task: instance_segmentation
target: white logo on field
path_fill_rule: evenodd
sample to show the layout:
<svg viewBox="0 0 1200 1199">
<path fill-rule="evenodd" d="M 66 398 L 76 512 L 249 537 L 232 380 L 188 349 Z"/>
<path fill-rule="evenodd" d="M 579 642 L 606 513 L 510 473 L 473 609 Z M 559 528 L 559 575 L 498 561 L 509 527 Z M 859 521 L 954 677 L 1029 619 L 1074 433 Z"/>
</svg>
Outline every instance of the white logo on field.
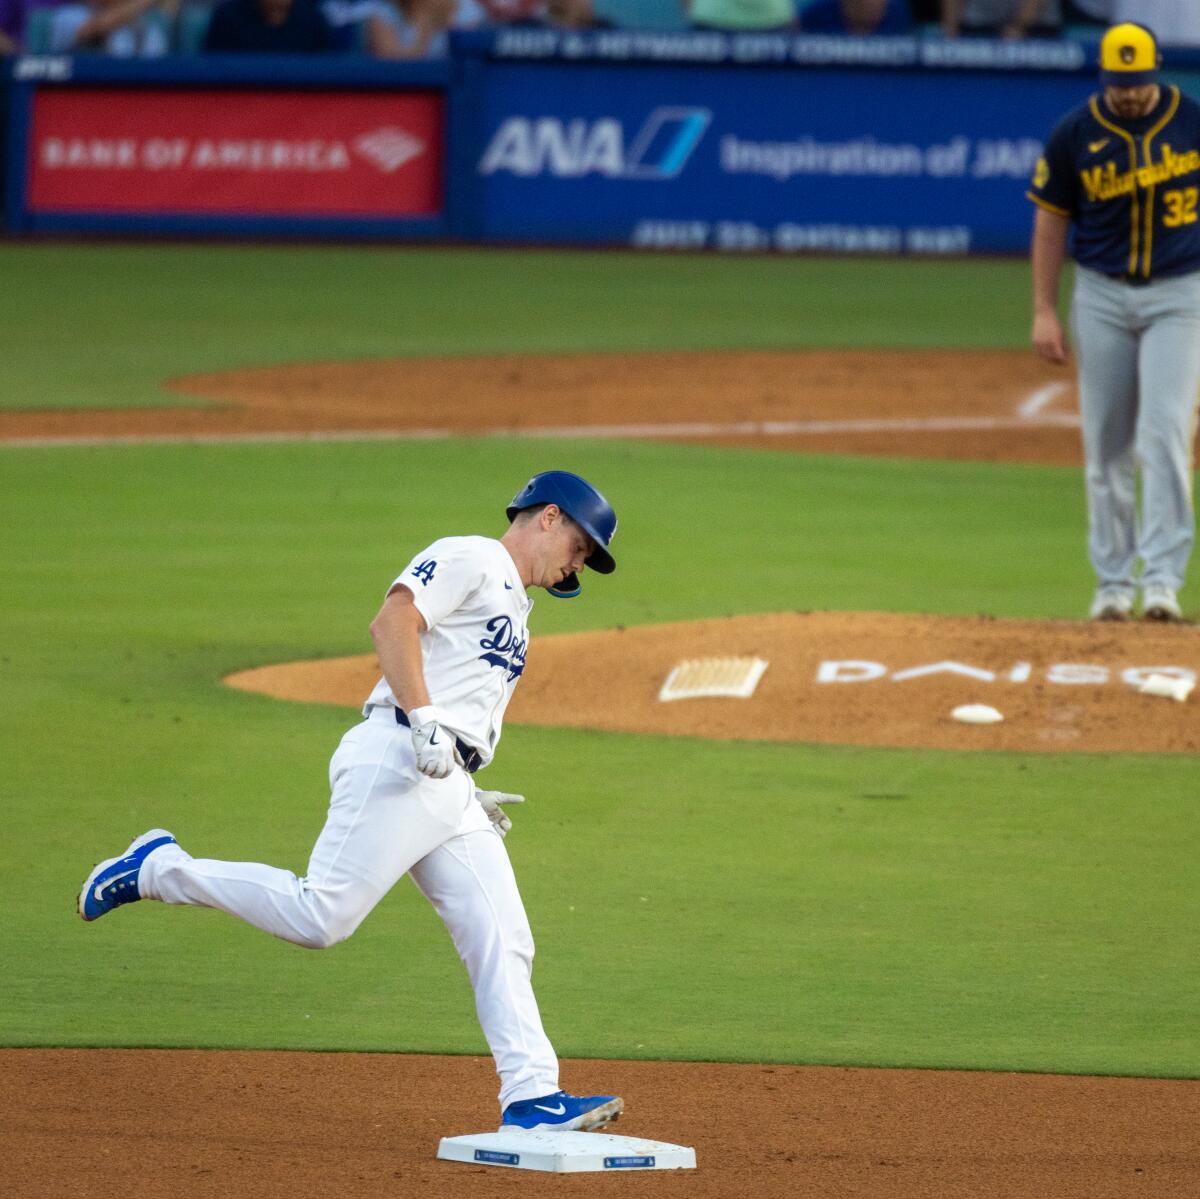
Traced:
<svg viewBox="0 0 1200 1199">
<path fill-rule="evenodd" d="M 424 141 L 405 130 L 389 125 L 361 135 L 353 142 L 355 150 L 385 173 L 393 173 L 408 162 L 424 153 L 427 145 Z"/>
<path fill-rule="evenodd" d="M 1006 670 L 995 671 L 968 664 L 947 660 L 892 671 L 883 663 L 866 660 L 825 660 L 818 665 L 815 680 L 818 684 L 853 684 L 887 679 L 893 682 L 904 682 L 936 675 L 954 675 L 980 682 L 1028 683 L 1035 674 L 1030 662 L 1016 662 Z M 1113 680 L 1114 669 L 1104 665 L 1081 663 L 1055 663 L 1044 669 L 1044 682 L 1061 685 L 1104 685 Z M 1138 666 L 1121 669 L 1119 679 L 1129 686 L 1139 687 L 1154 673 L 1191 682 L 1196 682 L 1196 671 L 1186 666 Z"/>
</svg>

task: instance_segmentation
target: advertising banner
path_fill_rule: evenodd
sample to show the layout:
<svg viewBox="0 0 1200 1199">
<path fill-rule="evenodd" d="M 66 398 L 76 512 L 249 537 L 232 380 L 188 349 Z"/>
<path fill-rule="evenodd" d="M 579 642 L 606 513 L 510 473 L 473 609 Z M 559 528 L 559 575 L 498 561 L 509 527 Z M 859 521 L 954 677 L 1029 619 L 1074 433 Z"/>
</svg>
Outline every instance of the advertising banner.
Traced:
<svg viewBox="0 0 1200 1199">
<path fill-rule="evenodd" d="M 30 212 L 148 213 L 308 217 L 430 217 L 443 209 L 444 94 L 438 91 L 263 90 L 195 87 L 178 89 L 106 86 L 40 89 L 34 94 L 27 150 L 27 204 Z"/>
<path fill-rule="evenodd" d="M 822 69 L 605 64 L 492 60 L 482 74 L 482 127 L 475 170 L 476 210 L 485 238 L 522 241 L 609 242 L 656 248 L 942 254 L 1026 249 L 1033 216 L 1024 194 L 1043 143 L 1057 119 L 1095 89 L 1094 78 L 1083 73 Z"/>
</svg>

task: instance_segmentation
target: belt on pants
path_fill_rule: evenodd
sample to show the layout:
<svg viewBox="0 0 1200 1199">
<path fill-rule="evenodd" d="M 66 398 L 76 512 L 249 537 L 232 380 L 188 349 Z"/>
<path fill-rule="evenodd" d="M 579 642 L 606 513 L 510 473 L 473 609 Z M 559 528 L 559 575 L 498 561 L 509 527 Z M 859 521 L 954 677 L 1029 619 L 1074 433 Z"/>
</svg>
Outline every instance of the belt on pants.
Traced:
<svg viewBox="0 0 1200 1199">
<path fill-rule="evenodd" d="M 462 761 L 464 768 L 472 775 L 483 765 L 482 756 L 478 750 L 472 747 L 459 737 L 455 735 L 454 740 L 455 747 Z M 396 723 L 404 727 L 411 728 L 411 723 L 406 713 L 398 707 L 393 707 L 394 718 Z M 377 709 L 371 708 L 372 713 Z"/>
<path fill-rule="evenodd" d="M 1155 281 L 1153 278 L 1122 273 L 1116 273 L 1105 276 L 1108 278 L 1134 287 L 1145 286 Z"/>
</svg>

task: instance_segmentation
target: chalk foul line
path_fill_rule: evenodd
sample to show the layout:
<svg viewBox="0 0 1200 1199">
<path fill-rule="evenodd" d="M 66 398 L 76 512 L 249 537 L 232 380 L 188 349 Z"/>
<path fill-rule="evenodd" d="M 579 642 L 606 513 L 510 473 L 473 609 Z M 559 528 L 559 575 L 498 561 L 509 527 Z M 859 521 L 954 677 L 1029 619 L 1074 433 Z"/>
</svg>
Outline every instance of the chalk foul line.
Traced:
<svg viewBox="0 0 1200 1199">
<path fill-rule="evenodd" d="M 1022 402 L 1018 409 L 1018 417 L 1025 419 L 1030 419 L 1040 416 L 1045 408 L 1049 406 L 1056 398 L 1070 389 L 1071 383 L 1064 381 L 1056 381 L 1037 389 Z"/>
<path fill-rule="evenodd" d="M 1034 416 L 997 416 L 719 422 L 700 422 L 574 426 L 543 426 L 466 431 L 448 428 L 189 434 L 138 434 L 103 436 L 19 437 L 0 439 L 0 445 L 11 447 L 94 447 L 110 445 L 192 445 L 239 443 L 359 442 L 394 440 L 424 441 L 481 438 L 572 439 L 610 439 L 816 436 L 850 434 L 931 433 L 974 431 L 1003 431 L 1034 428 L 1078 428 L 1080 418 L 1074 413 L 1040 413 Z"/>
</svg>

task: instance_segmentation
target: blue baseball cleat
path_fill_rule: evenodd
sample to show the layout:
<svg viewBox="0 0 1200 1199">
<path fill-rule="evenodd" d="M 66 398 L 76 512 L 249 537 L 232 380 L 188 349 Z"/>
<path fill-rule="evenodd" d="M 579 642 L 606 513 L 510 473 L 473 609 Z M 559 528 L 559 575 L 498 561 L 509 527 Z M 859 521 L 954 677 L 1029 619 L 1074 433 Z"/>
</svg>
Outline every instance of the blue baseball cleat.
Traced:
<svg viewBox="0 0 1200 1199">
<path fill-rule="evenodd" d="M 123 904 L 139 900 L 138 877 L 142 863 L 149 853 L 167 844 L 176 843 L 173 835 L 163 829 L 154 829 L 135 839 L 121 856 L 99 863 L 85 881 L 77 901 L 77 910 L 83 920 L 92 921 Z"/>
<path fill-rule="evenodd" d="M 530 1131 L 593 1131 L 604 1127 L 617 1119 L 623 1110 L 623 1101 L 620 1097 L 608 1096 L 576 1097 L 561 1090 L 547 1096 L 513 1102 L 504 1109 L 500 1131 L 518 1128 Z"/>
</svg>

